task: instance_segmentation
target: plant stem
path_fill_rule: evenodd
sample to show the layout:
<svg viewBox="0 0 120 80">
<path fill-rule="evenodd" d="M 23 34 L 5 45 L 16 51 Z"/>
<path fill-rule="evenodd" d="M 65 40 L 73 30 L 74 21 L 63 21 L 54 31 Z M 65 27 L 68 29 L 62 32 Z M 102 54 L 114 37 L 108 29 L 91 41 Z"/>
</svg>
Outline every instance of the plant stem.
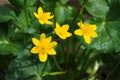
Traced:
<svg viewBox="0 0 120 80">
<path fill-rule="evenodd" d="M 120 62 L 118 62 L 112 70 L 105 79 L 105 80 L 109 80 L 109 79 L 112 74 L 120 64 Z"/>
<path fill-rule="evenodd" d="M 82 64 L 80 72 L 81 77 L 82 77 L 86 70 L 88 66 L 87 66 L 89 59 L 88 61 L 91 51 L 88 49 L 86 49 L 85 53 L 82 54 L 84 54 L 83 59 L 83 63 L 82 61 L 81 66 Z"/>
<path fill-rule="evenodd" d="M 45 70 L 48 60 L 45 62 L 45 64 L 42 70 L 41 76 L 45 75 L 43 74 Z"/>
<path fill-rule="evenodd" d="M 55 56 L 53 56 L 53 59 L 57 67 L 60 71 L 63 71 L 61 67 L 59 65 L 57 61 Z"/>
<path fill-rule="evenodd" d="M 24 0 L 24 7 L 26 19 L 27 25 L 28 27 L 30 25 L 29 12 L 28 11 L 27 0 Z"/>
</svg>

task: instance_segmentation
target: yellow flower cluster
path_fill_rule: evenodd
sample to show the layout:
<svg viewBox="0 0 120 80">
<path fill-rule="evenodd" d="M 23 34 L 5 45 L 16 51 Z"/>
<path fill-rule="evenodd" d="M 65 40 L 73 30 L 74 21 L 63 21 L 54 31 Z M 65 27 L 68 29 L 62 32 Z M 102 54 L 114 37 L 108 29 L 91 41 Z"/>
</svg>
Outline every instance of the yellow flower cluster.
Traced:
<svg viewBox="0 0 120 80">
<path fill-rule="evenodd" d="M 37 38 L 32 38 L 32 41 L 35 46 L 35 48 L 34 46 L 31 50 L 31 53 L 36 54 L 40 55 L 39 56 L 39 60 L 42 62 L 45 62 L 47 59 L 48 55 L 56 55 L 56 52 L 54 48 L 57 44 L 58 43 L 54 41 L 52 42 L 51 43 L 52 38 L 51 36 L 47 38 L 46 37 L 46 36 L 43 32 L 40 36 L 40 40 L 36 39 Z M 94 38 L 98 36 L 96 32 L 95 33 L 96 27 L 96 25 L 86 24 L 82 23 L 82 21 L 81 21 L 77 23 L 79 27 L 79 29 L 76 29 L 74 32 L 74 34 L 79 36 L 83 36 L 86 43 L 89 44 L 90 44 L 91 40 L 91 38 Z M 52 19 L 54 17 L 53 15 L 51 16 L 50 17 L 51 13 L 52 12 L 44 12 L 42 8 L 40 7 L 39 7 L 37 12 L 39 13 L 34 12 L 34 16 L 39 20 L 39 22 L 41 25 L 46 24 L 52 24 L 52 22 L 48 19 Z M 68 32 L 69 28 L 69 25 L 67 24 L 65 24 L 61 26 L 57 23 L 56 24 L 56 28 L 54 30 L 57 35 L 62 39 L 66 39 L 68 37 L 72 36 L 72 33 Z"/>
</svg>

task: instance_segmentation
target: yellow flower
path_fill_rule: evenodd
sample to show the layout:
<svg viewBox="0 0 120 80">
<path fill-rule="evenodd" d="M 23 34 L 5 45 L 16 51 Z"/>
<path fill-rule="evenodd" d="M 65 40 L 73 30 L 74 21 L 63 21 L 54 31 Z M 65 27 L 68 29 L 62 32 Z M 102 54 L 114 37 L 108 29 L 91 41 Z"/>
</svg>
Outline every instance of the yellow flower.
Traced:
<svg viewBox="0 0 120 80">
<path fill-rule="evenodd" d="M 53 47 L 57 45 L 57 42 L 53 41 L 52 43 L 51 41 L 52 37 L 51 36 L 47 38 L 46 39 L 46 35 L 44 33 L 40 35 L 40 40 L 36 39 L 37 38 L 32 38 L 32 41 L 35 46 L 31 49 L 31 53 L 36 54 L 40 55 L 39 56 L 39 60 L 42 62 L 45 62 L 47 60 L 48 54 L 51 55 L 56 55 L 56 52 Z"/>
<path fill-rule="evenodd" d="M 62 39 L 66 39 L 66 37 L 70 37 L 72 34 L 69 32 L 67 32 L 69 28 L 69 25 L 68 24 L 62 25 L 62 28 L 57 22 L 56 24 L 56 28 L 54 29 L 57 35 Z"/>
<path fill-rule="evenodd" d="M 51 12 L 43 12 L 43 9 L 40 7 L 39 6 L 37 13 L 38 11 L 38 15 L 35 11 L 34 14 L 34 16 L 38 19 L 41 24 L 52 24 L 51 20 L 50 22 L 49 19 L 51 19 L 55 16 L 52 16 L 54 15 L 50 16 L 51 14 Z"/>
<path fill-rule="evenodd" d="M 75 34 L 81 36 L 83 36 L 86 43 L 90 44 L 91 40 L 91 37 L 94 38 L 98 36 L 96 32 L 95 33 L 96 27 L 96 25 L 87 24 L 83 24 L 81 20 L 79 23 L 78 21 L 78 25 L 80 29 L 75 30 L 74 33 Z"/>
</svg>

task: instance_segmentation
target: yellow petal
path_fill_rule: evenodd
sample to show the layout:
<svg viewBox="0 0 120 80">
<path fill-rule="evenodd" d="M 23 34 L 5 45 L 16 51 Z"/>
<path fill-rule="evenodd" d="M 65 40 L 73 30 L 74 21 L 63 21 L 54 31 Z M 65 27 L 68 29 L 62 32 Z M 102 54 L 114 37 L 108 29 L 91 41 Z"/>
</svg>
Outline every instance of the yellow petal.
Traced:
<svg viewBox="0 0 120 80">
<path fill-rule="evenodd" d="M 43 13 L 42 7 L 39 7 L 38 10 L 38 15 L 44 14 Z"/>
<path fill-rule="evenodd" d="M 45 23 L 48 24 L 53 24 L 51 21 L 47 20 L 45 20 Z"/>
<path fill-rule="evenodd" d="M 72 34 L 70 32 L 66 32 L 65 35 L 66 37 L 70 37 Z"/>
<path fill-rule="evenodd" d="M 58 36 L 62 39 L 66 39 L 66 36 L 62 35 L 60 35 Z"/>
<path fill-rule="evenodd" d="M 43 42 L 46 38 L 46 36 L 43 32 L 40 36 L 40 42 Z"/>
<path fill-rule="evenodd" d="M 50 43 L 52 38 L 51 36 L 47 38 L 46 39 L 47 43 Z"/>
<path fill-rule="evenodd" d="M 61 29 L 60 25 L 57 23 L 56 24 L 56 28 L 54 29 L 57 35 L 59 35 L 59 33 Z"/>
<path fill-rule="evenodd" d="M 40 43 L 41 42 L 37 39 L 35 38 L 32 38 L 32 41 L 34 45 L 38 46 Z"/>
<path fill-rule="evenodd" d="M 66 31 L 69 29 L 69 25 L 67 24 L 65 25 L 64 26 L 63 24 L 62 29 Z"/>
<path fill-rule="evenodd" d="M 39 59 L 41 62 L 45 62 L 46 61 L 48 56 L 47 53 L 39 53 Z"/>
<path fill-rule="evenodd" d="M 92 37 L 94 38 L 98 36 L 96 32 L 92 32 L 91 34 L 91 38 Z"/>
<path fill-rule="evenodd" d="M 37 47 L 33 47 L 30 52 L 34 54 L 38 54 L 39 52 L 39 48 Z"/>
<path fill-rule="evenodd" d="M 45 21 L 40 19 L 39 22 L 42 26 L 45 22 Z"/>
<path fill-rule="evenodd" d="M 56 52 L 52 47 L 49 51 L 48 49 L 48 54 L 51 55 L 56 55 Z"/>
<path fill-rule="evenodd" d="M 35 12 L 34 11 L 34 16 L 39 19 L 39 15 Z"/>
<path fill-rule="evenodd" d="M 80 26 L 78 27 L 82 29 L 84 27 L 84 23 L 83 25 L 82 21 L 78 22 L 77 25 Z"/>
<path fill-rule="evenodd" d="M 60 26 L 57 22 L 56 24 L 56 29 L 58 30 L 62 28 Z"/>
<path fill-rule="evenodd" d="M 90 25 L 89 23 L 89 25 L 92 31 L 93 29 L 93 31 L 96 30 L 96 25 Z"/>
<path fill-rule="evenodd" d="M 83 31 L 80 29 L 78 29 L 74 31 L 74 34 L 81 36 L 83 35 Z"/>
<path fill-rule="evenodd" d="M 54 17 L 53 15 L 51 16 L 50 17 L 51 12 L 48 12 L 44 13 L 44 15 L 46 19 L 50 19 Z"/>
<path fill-rule="evenodd" d="M 84 35 L 85 42 L 88 44 L 90 44 L 91 41 L 90 36 Z"/>
<path fill-rule="evenodd" d="M 51 47 L 53 47 L 57 45 L 57 42 L 54 41 L 50 43 Z"/>
</svg>

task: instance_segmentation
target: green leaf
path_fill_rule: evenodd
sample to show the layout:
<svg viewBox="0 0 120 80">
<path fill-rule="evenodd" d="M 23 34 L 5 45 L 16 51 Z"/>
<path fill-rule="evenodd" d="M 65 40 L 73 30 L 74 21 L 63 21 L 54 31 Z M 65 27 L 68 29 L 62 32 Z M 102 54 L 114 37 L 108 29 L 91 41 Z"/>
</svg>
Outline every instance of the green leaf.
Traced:
<svg viewBox="0 0 120 80">
<path fill-rule="evenodd" d="M 18 17 L 17 18 L 16 22 L 15 20 L 16 26 L 17 24 L 19 28 L 24 32 L 28 31 L 27 30 L 28 25 L 27 27 L 27 25 L 25 13 L 24 11 L 21 11 Z"/>
<path fill-rule="evenodd" d="M 43 4 L 48 6 L 49 5 L 55 5 L 58 0 L 40 0 L 41 4 L 42 2 Z"/>
<path fill-rule="evenodd" d="M 73 8 L 69 6 L 65 6 L 58 4 L 57 3 L 57 7 L 55 9 L 55 14 L 56 22 L 61 23 L 67 23 L 71 21 L 72 21 L 74 12 L 74 9 Z"/>
<path fill-rule="evenodd" d="M 108 0 L 109 3 L 108 3 L 110 7 L 110 9 L 106 17 L 106 21 L 108 22 L 107 25 L 108 25 L 114 29 L 116 29 L 119 33 L 120 31 L 120 14 L 119 16 L 120 12 L 120 8 L 118 8 L 120 4 L 120 0 Z"/>
<path fill-rule="evenodd" d="M 7 30 L 9 28 L 0 26 L 0 47 L 1 45 L 0 50 L 0 54 L 3 55 L 13 54 L 14 55 L 18 55 L 19 53 L 23 48 L 23 47 L 19 42 L 13 41 L 12 42 L 13 38 L 12 40 L 13 37 L 10 37 L 11 34 L 13 35 L 15 33 L 12 34 L 12 33 L 8 33 Z M 9 27 L 11 27 L 10 25 Z M 11 29 L 11 31 L 12 31 L 12 30 Z"/>
<path fill-rule="evenodd" d="M 5 39 L 0 39 L 0 46 L 3 46 L 1 47 L 0 48 L 0 54 L 5 55 L 12 54 L 16 55 L 20 52 L 22 45 L 20 48 L 20 44 L 16 43 L 12 43 L 8 41 Z"/>
<path fill-rule="evenodd" d="M 40 28 L 38 20 L 35 20 L 30 26 L 28 29 L 28 33 L 31 34 L 33 34 L 37 32 L 38 31 L 39 33 L 40 31 L 39 32 L 40 29 Z"/>
<path fill-rule="evenodd" d="M 120 33 L 109 25 L 109 22 L 99 22 L 101 23 L 96 23 L 97 25 L 97 29 L 98 37 L 94 39 L 93 40 L 90 46 L 90 48 L 96 49 L 98 51 L 102 53 L 118 52 L 120 51 L 120 46 L 119 48 L 120 44 Z M 116 25 L 111 25 L 114 27 L 116 27 Z"/>
<path fill-rule="evenodd" d="M 24 2 L 24 0 L 9 0 L 10 3 L 16 8 L 23 8 Z"/>
<path fill-rule="evenodd" d="M 0 6 L 0 22 L 5 22 L 9 20 L 14 19 L 14 16 L 15 14 L 12 9 L 8 6 Z"/>
<path fill-rule="evenodd" d="M 85 7 L 90 14 L 96 17 L 99 17 L 104 18 L 109 9 L 109 8 L 106 1 L 104 0 L 88 0 L 86 4 L 85 3 Z"/>
<path fill-rule="evenodd" d="M 24 0 L 9 0 L 9 1 L 15 8 L 22 9 L 24 6 Z M 35 0 L 26 0 L 27 2 L 27 6 L 31 6 L 35 4 L 34 3 L 37 1 Z"/>
<path fill-rule="evenodd" d="M 120 2 L 119 0 L 115 0 L 117 1 L 112 1 L 114 2 L 110 3 L 109 8 L 110 6 L 109 12 L 107 14 L 105 19 L 107 20 L 103 21 L 100 21 L 98 24 L 96 21 L 97 26 L 98 38 L 94 39 L 93 43 L 91 45 L 92 48 L 94 48 L 99 51 L 103 53 L 119 52 L 120 50 L 120 46 L 119 48 L 120 44 L 120 17 L 119 12 L 120 14 L 120 9 L 116 8 L 118 7 L 119 4 L 120 6 Z"/>
<path fill-rule="evenodd" d="M 6 76 L 6 80 L 42 80 L 42 76 L 41 76 L 43 69 L 45 65 L 45 63 L 41 63 L 38 58 L 38 56 L 31 55 L 28 50 L 23 51 L 19 56 L 18 54 L 18 57 L 11 62 L 9 66 L 9 70 Z M 49 61 L 47 63 L 43 74 L 46 74 L 51 71 L 51 65 Z"/>
<path fill-rule="evenodd" d="M 69 0 L 60 0 L 62 4 L 66 4 Z"/>
</svg>

